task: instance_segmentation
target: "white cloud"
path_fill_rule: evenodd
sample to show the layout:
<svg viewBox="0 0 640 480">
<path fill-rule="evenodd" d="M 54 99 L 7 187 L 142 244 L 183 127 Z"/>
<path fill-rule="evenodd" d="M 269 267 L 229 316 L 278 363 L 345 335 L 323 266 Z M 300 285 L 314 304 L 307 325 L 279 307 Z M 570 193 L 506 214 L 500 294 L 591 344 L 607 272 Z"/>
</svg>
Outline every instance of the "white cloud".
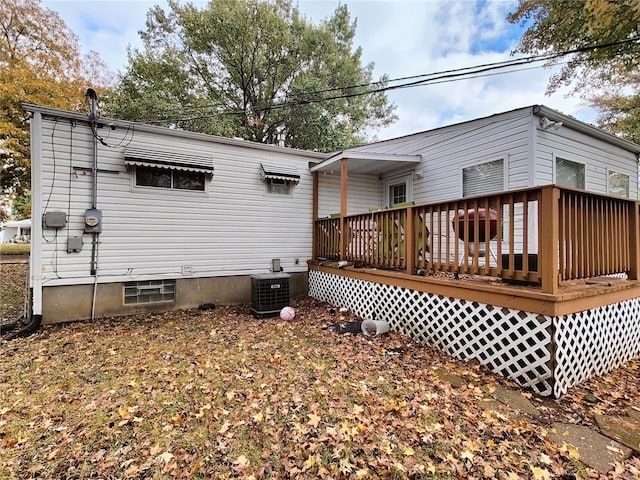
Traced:
<svg viewBox="0 0 640 480">
<path fill-rule="evenodd" d="M 509 52 L 514 48 L 522 32 L 505 20 L 506 14 L 515 8 L 516 1 L 429 0 L 417 1 L 299 0 L 298 7 L 312 22 L 317 23 L 329 16 L 340 3 L 348 5 L 352 20 L 357 19 L 355 45 L 363 48 L 363 63 L 375 63 L 375 77 L 386 73 L 393 78 L 447 70 L 511 59 Z M 593 121 L 596 113 L 583 107 L 579 99 L 567 95 L 566 89 L 549 97 L 544 95 L 551 70 L 538 68 L 513 73 L 392 91 L 387 96 L 397 107 L 398 121 L 393 125 L 375 133 L 379 140 L 394 137 L 535 104 L 544 104 L 584 121 Z M 83 51 L 96 50 L 113 71 L 124 71 L 127 63 L 127 46 L 140 46 L 138 31 L 145 29 L 146 12 L 156 3 L 166 8 L 166 2 L 153 2 L 145 0 L 101 0 L 88 2 L 79 0 L 44 0 L 44 5 L 60 14 L 70 28 L 79 35 Z M 195 1 L 195 5 L 205 5 L 203 1 Z"/>
</svg>

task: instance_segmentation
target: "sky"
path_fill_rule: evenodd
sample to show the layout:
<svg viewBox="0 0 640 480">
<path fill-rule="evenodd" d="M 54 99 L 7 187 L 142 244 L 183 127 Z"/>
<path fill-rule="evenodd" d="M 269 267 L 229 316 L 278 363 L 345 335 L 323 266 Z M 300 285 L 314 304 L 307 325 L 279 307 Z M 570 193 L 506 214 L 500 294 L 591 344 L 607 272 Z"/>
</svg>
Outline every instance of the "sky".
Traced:
<svg viewBox="0 0 640 480">
<path fill-rule="evenodd" d="M 513 59 L 511 54 L 525 29 L 506 21 L 507 14 L 515 9 L 517 2 L 512 0 L 349 0 L 298 0 L 297 7 L 314 25 L 327 18 L 339 4 L 346 4 L 357 25 L 354 45 L 361 47 L 363 64 L 375 63 L 374 78 L 387 74 L 391 79 Z M 456 123 L 536 104 L 542 104 L 588 123 L 595 122 L 596 113 L 566 87 L 549 96 L 545 94 L 548 81 L 554 70 L 541 67 L 505 74 L 403 89 L 388 92 L 389 101 L 395 105 L 398 119 L 393 125 L 368 133 L 372 139 L 383 140 Z M 166 0 L 42 0 L 43 6 L 58 13 L 70 29 L 78 35 L 82 52 L 97 51 L 112 72 L 125 72 L 127 64 L 127 48 L 141 46 L 138 32 L 145 29 L 146 12 L 156 4 L 168 9 Z M 192 1 L 195 5 L 204 6 L 206 2 Z"/>
</svg>

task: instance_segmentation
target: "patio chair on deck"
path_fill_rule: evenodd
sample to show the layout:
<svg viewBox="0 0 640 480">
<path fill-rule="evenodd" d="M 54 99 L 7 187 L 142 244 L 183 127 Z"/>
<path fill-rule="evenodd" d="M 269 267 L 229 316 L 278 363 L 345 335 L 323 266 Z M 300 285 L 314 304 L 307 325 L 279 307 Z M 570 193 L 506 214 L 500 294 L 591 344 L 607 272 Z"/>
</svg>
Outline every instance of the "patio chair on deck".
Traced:
<svg viewBox="0 0 640 480">
<path fill-rule="evenodd" d="M 385 259 L 393 258 L 400 259 L 405 259 L 405 227 L 406 217 L 402 216 L 398 218 L 388 217 L 384 218 L 378 228 L 379 235 L 377 249 L 378 258 Z M 421 215 L 415 227 L 417 232 L 416 247 L 416 258 L 420 257 L 424 250 L 425 253 L 431 251 L 428 244 L 429 230 L 425 229 Z M 413 205 L 413 201 L 395 205 L 395 207 L 400 207 Z M 426 230 L 426 239 L 423 234 L 423 230 Z"/>
</svg>

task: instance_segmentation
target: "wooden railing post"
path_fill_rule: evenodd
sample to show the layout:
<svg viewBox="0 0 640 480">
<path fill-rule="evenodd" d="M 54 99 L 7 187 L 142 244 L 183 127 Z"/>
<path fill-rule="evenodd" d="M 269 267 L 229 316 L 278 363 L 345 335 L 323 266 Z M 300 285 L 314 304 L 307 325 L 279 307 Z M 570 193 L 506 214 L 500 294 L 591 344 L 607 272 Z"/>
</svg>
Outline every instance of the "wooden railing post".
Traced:
<svg viewBox="0 0 640 480">
<path fill-rule="evenodd" d="M 404 250 L 407 274 L 412 275 L 415 270 L 416 242 L 415 233 L 416 230 L 414 222 L 414 210 L 412 206 L 408 206 L 406 209 L 406 215 L 404 237 L 405 246 Z"/>
<path fill-rule="evenodd" d="M 640 204 L 634 202 L 631 207 L 631 211 L 629 215 L 629 251 L 630 269 L 628 273 L 628 278 L 631 280 L 638 280 L 640 273 Z"/>
<path fill-rule="evenodd" d="M 541 270 L 542 284 L 541 288 L 542 292 L 553 294 L 557 293 L 559 289 L 559 208 L 560 190 L 553 185 L 542 187 L 541 196 L 541 203 L 538 208 L 539 222 L 540 227 L 539 236 L 539 267 Z"/>
<path fill-rule="evenodd" d="M 348 196 L 348 160 L 344 157 L 341 161 L 341 199 L 340 224 L 339 230 L 340 234 L 339 243 L 339 260 L 344 260 L 346 257 L 347 240 L 346 227 L 346 221 L 345 217 L 348 213 L 348 206 L 347 202 Z"/>
</svg>

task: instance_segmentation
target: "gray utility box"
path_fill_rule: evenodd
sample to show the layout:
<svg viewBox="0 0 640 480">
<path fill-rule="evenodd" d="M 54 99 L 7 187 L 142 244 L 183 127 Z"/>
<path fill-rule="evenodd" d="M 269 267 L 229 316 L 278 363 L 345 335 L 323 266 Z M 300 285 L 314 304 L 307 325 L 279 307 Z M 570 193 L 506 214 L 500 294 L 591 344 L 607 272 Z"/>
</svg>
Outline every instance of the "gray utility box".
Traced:
<svg viewBox="0 0 640 480">
<path fill-rule="evenodd" d="M 259 318 L 270 317 L 279 315 L 281 309 L 289 305 L 290 299 L 290 275 L 286 273 L 267 273 L 251 275 L 251 295 L 252 299 L 251 306 L 251 312 L 255 318 Z"/>
</svg>

